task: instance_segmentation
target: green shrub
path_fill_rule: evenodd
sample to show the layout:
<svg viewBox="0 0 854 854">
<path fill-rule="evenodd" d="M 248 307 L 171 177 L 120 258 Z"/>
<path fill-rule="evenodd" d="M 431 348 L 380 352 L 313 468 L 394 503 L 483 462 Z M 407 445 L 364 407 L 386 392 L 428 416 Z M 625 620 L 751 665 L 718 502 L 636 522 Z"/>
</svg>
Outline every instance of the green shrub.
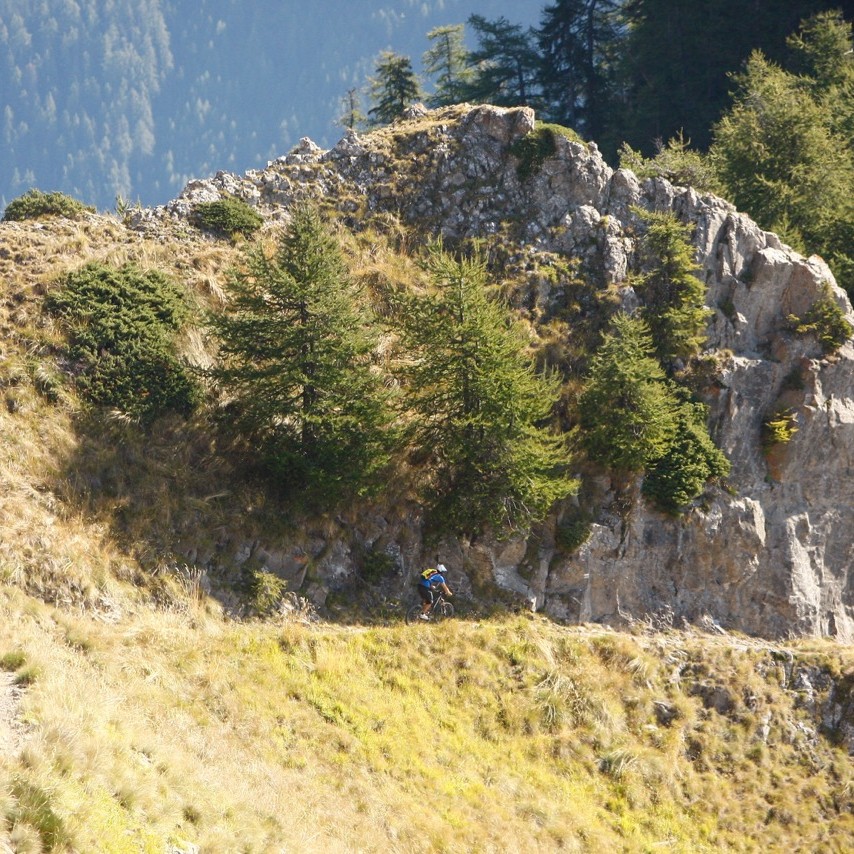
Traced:
<svg viewBox="0 0 854 854">
<path fill-rule="evenodd" d="M 63 820 L 59 814 L 53 810 L 51 793 L 21 777 L 17 776 L 11 783 L 11 794 L 14 802 L 6 817 L 7 822 L 12 829 L 19 824 L 28 825 L 37 831 L 44 851 L 54 851 L 65 847 L 71 838 Z"/>
<path fill-rule="evenodd" d="M 77 220 L 84 212 L 94 212 L 95 208 L 85 205 L 81 202 L 61 192 L 55 192 L 45 193 L 36 189 L 32 189 L 9 203 L 4 214 L 3 221 L 19 221 L 47 216 L 59 216 Z"/>
<path fill-rule="evenodd" d="M 590 537 L 592 529 L 591 519 L 586 513 L 580 516 L 563 521 L 556 527 L 555 538 L 556 545 L 563 551 L 573 552 L 586 542 Z"/>
<path fill-rule="evenodd" d="M 632 170 L 639 179 L 662 176 L 675 185 L 692 187 L 700 191 L 711 192 L 719 192 L 720 187 L 715 174 L 713 166 L 708 157 L 701 152 L 689 148 L 690 141 L 684 139 L 681 130 L 677 136 L 670 139 L 666 145 L 659 141 L 657 153 L 651 158 L 647 158 L 624 142 L 619 151 L 620 168 Z"/>
<path fill-rule="evenodd" d="M 790 314 L 787 319 L 791 327 L 796 333 L 805 335 L 810 334 L 815 335 L 825 355 L 835 352 L 854 334 L 854 329 L 839 306 L 833 298 L 829 285 L 825 283 L 822 296 L 815 302 L 802 319 Z"/>
<path fill-rule="evenodd" d="M 517 173 L 520 180 L 525 180 L 537 174 L 546 160 L 556 153 L 556 136 L 562 136 L 576 142 L 583 142 L 577 133 L 571 129 L 555 124 L 542 123 L 538 122 L 534 130 L 512 144 L 510 148 L 511 153 L 519 159 Z"/>
<path fill-rule="evenodd" d="M 771 418 L 764 422 L 762 429 L 762 445 L 767 450 L 777 445 L 788 443 L 798 430 L 795 410 L 788 408 L 777 408 Z"/>
<path fill-rule="evenodd" d="M 247 605 L 250 611 L 258 616 L 269 616 L 274 614 L 280 607 L 287 585 L 286 581 L 268 570 L 245 568 L 242 574 L 240 585 L 245 592 Z"/>
<path fill-rule="evenodd" d="M 367 551 L 362 560 L 361 576 L 368 584 L 376 584 L 385 577 L 391 575 L 396 568 L 396 563 L 393 556 L 383 551 L 375 551 Z"/>
<path fill-rule="evenodd" d="M 731 466 L 724 455 L 713 443 L 706 428 L 707 409 L 704 405 L 686 401 L 681 404 L 677 416 L 677 427 L 675 437 L 665 453 L 651 464 L 644 479 L 643 493 L 667 513 L 678 515 L 686 505 L 700 494 L 710 479 L 727 476 Z"/>
<path fill-rule="evenodd" d="M 249 238 L 263 225 L 263 217 L 242 199 L 228 197 L 215 201 L 193 205 L 191 222 L 199 228 L 228 236 L 239 234 Z"/>
<path fill-rule="evenodd" d="M 0 669 L 7 671 L 15 671 L 22 667 L 26 662 L 26 656 L 21 650 L 14 650 L 0 656 Z"/>
<path fill-rule="evenodd" d="M 74 362 L 77 385 L 84 397 L 92 403 L 115 408 L 146 423 L 169 410 L 187 414 L 199 403 L 199 387 L 187 366 L 177 357 L 173 336 L 187 315 L 187 307 L 179 290 L 160 272 L 139 270 L 130 264 L 118 269 L 91 264 L 67 276 L 63 289 L 48 296 L 45 307 L 64 321 L 70 337 L 69 357 Z"/>
</svg>

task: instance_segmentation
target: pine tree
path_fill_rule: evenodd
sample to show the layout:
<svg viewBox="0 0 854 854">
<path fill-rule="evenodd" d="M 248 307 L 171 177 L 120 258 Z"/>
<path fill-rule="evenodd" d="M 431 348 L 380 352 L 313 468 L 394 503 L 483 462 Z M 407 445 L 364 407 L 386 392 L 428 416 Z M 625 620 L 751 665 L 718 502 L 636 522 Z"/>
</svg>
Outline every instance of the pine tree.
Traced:
<svg viewBox="0 0 854 854">
<path fill-rule="evenodd" d="M 678 514 L 686 505 L 700 494 L 709 480 L 726 476 L 730 470 L 730 463 L 720 449 L 715 446 L 707 431 L 708 408 L 702 404 L 685 399 L 676 411 L 676 429 L 673 441 L 663 455 L 651 463 L 643 483 L 643 492 L 662 509 L 671 514 Z"/>
<path fill-rule="evenodd" d="M 415 415 L 411 437 L 414 444 L 427 458 L 432 477 L 427 492 L 434 526 L 472 534 L 485 524 L 523 529 L 544 517 L 554 502 L 566 496 L 576 485 L 565 475 L 566 451 L 563 439 L 545 426 L 559 395 L 559 380 L 538 374 L 526 352 L 527 337 L 519 324 L 512 321 L 505 307 L 488 297 L 485 266 L 481 259 L 454 259 L 439 247 L 432 248 L 425 263 L 435 289 L 428 294 L 407 298 L 401 312 L 405 350 L 411 359 L 405 371 L 406 405 Z"/>
<path fill-rule="evenodd" d="M 710 154 L 728 197 L 766 229 L 775 231 L 796 249 L 807 252 L 818 251 L 826 257 L 842 285 L 854 294 L 854 123 L 854 109 L 851 105 L 851 94 L 854 89 L 854 57 L 852 53 L 851 26 L 835 15 L 825 15 L 806 23 L 797 37 L 791 41 L 801 74 L 791 73 L 768 61 L 759 51 L 753 54 L 742 73 L 733 77 L 737 86 L 732 107 L 714 128 L 714 142 Z"/>
<path fill-rule="evenodd" d="M 421 88 L 417 77 L 414 72 L 409 58 L 386 50 L 381 55 L 376 67 L 375 76 L 370 82 L 371 101 L 375 105 L 367 112 L 375 125 L 389 124 L 401 117 L 409 106 L 421 97 Z"/>
<path fill-rule="evenodd" d="M 539 105 L 538 85 L 539 63 L 532 29 L 525 30 L 519 24 L 512 24 L 503 16 L 492 22 L 479 15 L 471 15 L 467 22 L 474 31 L 479 45 L 477 50 L 470 52 L 469 61 L 473 70 L 473 77 L 469 85 L 463 89 L 464 99 L 472 102 L 494 104 L 500 106 Z"/>
<path fill-rule="evenodd" d="M 391 439 L 386 396 L 369 363 L 373 342 L 363 309 L 359 308 L 337 241 L 313 207 L 296 208 L 290 226 L 271 256 L 259 245 L 247 250 L 244 267 L 232 273 L 228 287 L 229 301 L 226 312 L 212 317 L 212 326 L 220 342 L 219 364 L 211 373 L 231 402 L 228 412 L 233 428 L 278 482 L 291 492 L 303 492 L 320 500 L 339 498 L 365 487 L 386 461 Z"/>
<path fill-rule="evenodd" d="M 619 30 L 618 12 L 621 4 L 616 0 L 559 0 L 543 9 L 537 37 L 541 58 L 540 75 L 548 119 L 571 127 L 588 138 L 599 139 L 608 120 L 613 86 L 612 81 L 613 53 Z"/>
<path fill-rule="evenodd" d="M 654 355 L 654 349 L 648 326 L 641 320 L 619 313 L 613 320 L 613 331 L 607 334 L 592 360 L 584 388 L 579 398 L 579 409 L 582 442 L 592 460 L 618 470 L 640 472 L 650 463 L 663 456 L 673 440 L 676 430 L 676 403 L 672 389 Z"/>
<path fill-rule="evenodd" d="M 361 97 L 357 88 L 350 88 L 342 99 L 343 112 L 336 122 L 341 126 L 353 130 L 362 126 L 366 121 L 366 117 L 361 108 Z"/>
<path fill-rule="evenodd" d="M 683 224 L 670 212 L 659 213 L 634 209 L 648 227 L 641 240 L 641 262 L 646 271 L 632 281 L 643 300 L 642 316 L 651 331 L 656 353 L 661 363 L 668 367 L 676 360 L 685 360 L 698 353 L 705 339 L 705 330 L 710 311 L 705 305 L 705 287 L 695 274 L 694 250 L 690 240 L 690 227 Z"/>
<path fill-rule="evenodd" d="M 428 74 L 436 77 L 436 91 L 430 99 L 430 104 L 435 107 L 459 103 L 465 99 L 465 94 L 472 77 L 472 71 L 469 65 L 468 53 L 463 40 L 464 24 L 437 27 L 428 32 L 427 37 L 432 46 L 424 53 L 423 60 L 424 70 Z"/>
</svg>

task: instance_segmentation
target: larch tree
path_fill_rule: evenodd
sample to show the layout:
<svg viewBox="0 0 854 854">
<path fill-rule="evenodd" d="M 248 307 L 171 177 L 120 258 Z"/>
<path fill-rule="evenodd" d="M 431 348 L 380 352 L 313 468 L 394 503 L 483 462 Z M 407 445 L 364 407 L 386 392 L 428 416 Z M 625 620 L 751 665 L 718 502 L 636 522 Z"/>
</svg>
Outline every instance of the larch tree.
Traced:
<svg viewBox="0 0 854 854">
<path fill-rule="evenodd" d="M 432 46 L 424 53 L 423 64 L 425 72 L 435 78 L 436 88 L 430 99 L 430 104 L 437 107 L 459 103 L 465 100 L 465 95 L 473 73 L 469 63 L 468 51 L 463 40 L 464 24 L 435 27 L 426 34 Z"/>
<path fill-rule="evenodd" d="M 543 9 L 537 36 L 541 59 L 540 73 L 546 111 L 551 120 L 571 127 L 591 139 L 599 139 L 608 120 L 612 91 L 613 54 L 618 37 L 620 22 L 618 15 L 621 4 L 616 0 L 558 0 Z"/>
<path fill-rule="evenodd" d="M 581 440 L 591 460 L 616 470 L 640 473 L 651 463 L 665 454 L 676 433 L 676 403 L 671 386 L 654 354 L 654 345 L 647 325 L 643 320 L 619 313 L 614 319 L 612 331 L 606 334 L 591 363 L 584 387 L 579 397 Z"/>
<path fill-rule="evenodd" d="M 375 71 L 375 75 L 370 82 L 370 93 L 373 106 L 368 110 L 368 114 L 374 124 L 379 125 L 389 124 L 401 117 L 409 106 L 421 97 L 421 87 L 409 58 L 386 50 L 380 56 Z"/>
<path fill-rule="evenodd" d="M 368 487 L 373 476 L 386 464 L 391 443 L 390 418 L 383 383 L 370 366 L 374 341 L 369 320 L 350 279 L 337 240 L 313 207 L 296 208 L 290 224 L 271 254 L 258 244 L 248 249 L 243 267 L 232 272 L 227 289 L 229 299 L 225 311 L 212 317 L 212 326 L 219 343 L 219 362 L 211 374 L 229 400 L 228 413 L 230 425 L 271 476 L 289 492 L 326 500 L 344 497 Z"/>
<path fill-rule="evenodd" d="M 430 292 L 407 297 L 400 311 L 405 349 L 409 360 L 403 371 L 405 404 L 413 416 L 410 439 L 427 462 L 429 481 L 425 489 L 434 527 L 472 534 L 486 525 L 524 529 L 545 516 L 554 503 L 574 490 L 576 484 L 566 475 L 567 455 L 564 438 L 550 429 L 549 422 L 559 395 L 559 379 L 538 373 L 528 351 L 529 337 L 505 306 L 488 296 L 485 264 L 479 259 L 454 259 L 440 247 L 433 247 L 424 262 L 433 282 Z"/>
<path fill-rule="evenodd" d="M 808 21 L 791 43 L 799 73 L 786 71 L 755 51 L 742 72 L 734 77 L 737 88 L 732 106 L 714 128 L 714 142 L 709 154 L 728 197 L 766 229 L 775 231 L 800 252 L 821 252 L 848 293 L 854 293 L 854 108 L 850 105 L 854 84 L 854 54 L 850 25 L 837 15 L 827 14 Z"/>
<path fill-rule="evenodd" d="M 705 339 L 706 325 L 711 312 L 705 305 L 705 287 L 695 274 L 696 266 L 694 249 L 689 239 L 691 228 L 682 223 L 670 212 L 652 212 L 634 209 L 647 227 L 640 241 L 641 264 L 644 272 L 634 277 L 632 281 L 642 300 L 641 315 L 651 331 L 657 356 L 665 368 L 670 368 L 675 360 L 685 360 L 698 353 Z"/>
<path fill-rule="evenodd" d="M 488 103 L 500 106 L 539 105 L 539 62 L 533 31 L 511 23 L 504 17 L 491 21 L 479 15 L 473 15 L 467 20 L 478 41 L 478 48 L 469 54 L 469 61 L 473 70 L 471 82 L 464 90 L 465 100 L 480 103 Z"/>
</svg>

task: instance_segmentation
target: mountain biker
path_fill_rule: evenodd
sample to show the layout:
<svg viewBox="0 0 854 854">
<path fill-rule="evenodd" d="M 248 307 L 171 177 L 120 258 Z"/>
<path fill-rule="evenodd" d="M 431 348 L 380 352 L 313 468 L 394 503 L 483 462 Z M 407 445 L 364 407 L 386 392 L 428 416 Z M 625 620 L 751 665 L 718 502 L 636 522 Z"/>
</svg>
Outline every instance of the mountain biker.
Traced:
<svg viewBox="0 0 854 854">
<path fill-rule="evenodd" d="M 423 571 L 417 585 L 418 592 L 422 602 L 422 608 L 418 619 L 429 620 L 429 611 L 435 599 L 437 590 L 441 590 L 447 597 L 453 597 L 452 593 L 448 587 L 444 575 L 447 571 L 446 567 L 440 563 L 434 568 L 429 568 Z"/>
</svg>

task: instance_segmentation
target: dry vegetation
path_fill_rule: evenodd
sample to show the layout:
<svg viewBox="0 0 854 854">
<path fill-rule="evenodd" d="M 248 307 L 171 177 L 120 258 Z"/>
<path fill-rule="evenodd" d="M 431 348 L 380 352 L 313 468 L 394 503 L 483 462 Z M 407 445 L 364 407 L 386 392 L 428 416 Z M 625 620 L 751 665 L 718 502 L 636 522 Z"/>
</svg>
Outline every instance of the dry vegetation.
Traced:
<svg viewBox="0 0 854 854">
<path fill-rule="evenodd" d="M 119 418 L 95 423 L 83 413 L 55 363 L 58 332 L 40 311 L 41 298 L 67 271 L 93 260 L 157 267 L 186 282 L 201 306 L 218 297 L 235 246 L 194 236 L 154 241 L 133 233 L 111 218 L 92 216 L 77 222 L 3 224 L 0 238 L 0 677 L 0 844 L 18 852 L 106 852 L 599 851 L 848 851 L 854 847 L 854 766 L 792 683 L 791 662 L 851 683 L 852 651 L 818 643 L 778 647 L 741 638 L 669 632 L 622 635 L 593 628 L 565 629 L 533 617 L 463 620 L 417 632 L 395 620 L 379 626 L 347 626 L 295 621 L 240 622 L 230 619 L 169 556 L 187 531 L 215 534 L 239 522 L 245 529 L 272 524 L 278 513 L 214 457 L 204 425 L 166 419 L 145 436 Z M 362 283 L 381 296 L 416 274 L 412 263 L 369 235 L 347 244 Z M 190 338 L 185 346 L 202 362 L 205 342 Z"/>
</svg>

